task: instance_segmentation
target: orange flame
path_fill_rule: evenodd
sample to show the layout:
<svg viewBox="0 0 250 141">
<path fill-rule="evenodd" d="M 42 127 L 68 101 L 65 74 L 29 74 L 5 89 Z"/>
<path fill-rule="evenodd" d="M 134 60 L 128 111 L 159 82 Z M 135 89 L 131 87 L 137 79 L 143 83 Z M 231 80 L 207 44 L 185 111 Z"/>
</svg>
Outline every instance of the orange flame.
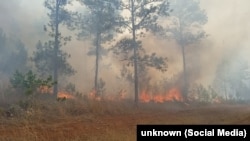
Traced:
<svg viewBox="0 0 250 141">
<path fill-rule="evenodd" d="M 183 98 L 180 92 L 177 88 L 172 88 L 167 94 L 165 98 L 166 101 L 183 101 Z"/>
<path fill-rule="evenodd" d="M 75 98 L 73 95 L 66 92 L 61 92 L 63 91 L 59 92 L 58 91 L 58 96 L 56 97 L 61 98 L 72 99 L 76 99 Z"/>
<path fill-rule="evenodd" d="M 146 91 L 142 91 L 142 93 L 140 95 L 140 100 L 143 102 L 150 102 L 152 98 L 149 94 L 146 93 Z"/>
<path fill-rule="evenodd" d="M 163 103 L 167 101 L 183 101 L 183 98 L 180 92 L 177 88 L 173 88 L 171 89 L 165 94 L 153 94 L 151 95 L 145 91 L 141 91 L 143 92 L 141 93 L 139 98 L 140 100 L 141 101 L 145 103 L 152 101 L 156 103 Z"/>
<path fill-rule="evenodd" d="M 38 88 L 38 92 L 42 94 L 52 94 L 53 93 L 52 88 L 46 86 L 42 86 Z M 71 94 L 65 91 L 59 91 L 58 94 L 57 98 L 58 97 L 59 98 L 74 99 L 76 98 Z"/>
</svg>

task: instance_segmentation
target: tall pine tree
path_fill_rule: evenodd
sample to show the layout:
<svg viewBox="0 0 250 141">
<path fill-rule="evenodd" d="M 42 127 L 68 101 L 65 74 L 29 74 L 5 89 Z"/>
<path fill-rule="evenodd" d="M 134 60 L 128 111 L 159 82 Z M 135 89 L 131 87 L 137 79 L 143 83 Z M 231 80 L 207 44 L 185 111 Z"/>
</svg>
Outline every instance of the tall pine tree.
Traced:
<svg viewBox="0 0 250 141">
<path fill-rule="evenodd" d="M 154 53 L 150 55 L 147 55 L 141 44 L 140 38 L 144 37 L 146 32 L 153 28 L 151 26 L 159 26 L 157 23 L 158 17 L 163 13 L 167 14 L 169 10 L 168 7 L 168 2 L 164 0 L 130 0 L 126 1 L 121 1 L 121 7 L 123 11 L 122 13 L 123 17 L 122 24 L 123 26 L 121 31 L 125 32 L 128 31 L 131 38 L 125 38 L 120 40 L 114 49 L 114 53 L 118 54 L 122 53 L 126 57 L 122 60 L 127 60 L 133 67 L 134 87 L 135 105 L 138 106 L 139 98 L 139 72 L 144 70 L 146 66 L 154 67 L 163 71 L 165 71 L 167 66 L 166 62 L 166 58 L 159 57 Z M 162 7 L 166 7 L 163 10 Z"/>
</svg>

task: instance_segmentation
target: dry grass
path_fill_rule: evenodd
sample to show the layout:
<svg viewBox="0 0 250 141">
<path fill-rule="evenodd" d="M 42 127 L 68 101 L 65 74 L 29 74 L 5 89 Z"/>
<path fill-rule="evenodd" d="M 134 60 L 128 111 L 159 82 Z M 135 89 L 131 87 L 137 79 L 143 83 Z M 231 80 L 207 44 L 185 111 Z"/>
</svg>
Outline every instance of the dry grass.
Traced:
<svg viewBox="0 0 250 141">
<path fill-rule="evenodd" d="M 35 101 L 31 106 L 24 110 L 20 107 L 20 103 L 17 102 L 11 105 L 3 106 L 0 110 L 2 116 L 0 118 L 0 140 L 3 141 L 83 141 L 131 141 L 136 140 L 136 125 L 139 124 L 237 124 L 250 124 L 250 104 L 229 104 L 203 105 L 199 104 L 186 105 L 182 103 L 166 103 L 162 104 L 148 103 L 142 103 L 138 108 L 134 108 L 133 101 L 96 101 L 84 99 L 60 101 L 57 101 L 49 98 L 41 99 Z M 14 114 L 11 116 L 7 116 L 6 113 L 8 106 L 12 106 L 15 112 L 19 112 L 18 114 Z"/>
</svg>

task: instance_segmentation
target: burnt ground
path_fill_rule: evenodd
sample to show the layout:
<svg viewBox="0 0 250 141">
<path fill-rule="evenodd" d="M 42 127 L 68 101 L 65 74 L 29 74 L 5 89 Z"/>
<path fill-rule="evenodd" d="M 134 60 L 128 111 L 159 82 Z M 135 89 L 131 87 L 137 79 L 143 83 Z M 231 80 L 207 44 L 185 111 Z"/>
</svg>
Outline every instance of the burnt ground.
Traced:
<svg viewBox="0 0 250 141">
<path fill-rule="evenodd" d="M 123 104 L 106 102 L 108 103 L 89 104 L 88 106 L 75 104 L 70 106 L 70 110 L 66 108 L 67 104 L 62 104 L 55 108 L 41 110 L 32 116 L 18 117 L 10 117 L 2 116 L 0 124 L 0 140 L 9 141 L 86 141 L 136 141 L 136 125 L 139 124 L 250 124 L 250 104 L 192 104 L 189 105 L 177 103 L 153 104 L 146 103 L 141 105 L 137 108 L 133 108 L 132 103 Z"/>
</svg>

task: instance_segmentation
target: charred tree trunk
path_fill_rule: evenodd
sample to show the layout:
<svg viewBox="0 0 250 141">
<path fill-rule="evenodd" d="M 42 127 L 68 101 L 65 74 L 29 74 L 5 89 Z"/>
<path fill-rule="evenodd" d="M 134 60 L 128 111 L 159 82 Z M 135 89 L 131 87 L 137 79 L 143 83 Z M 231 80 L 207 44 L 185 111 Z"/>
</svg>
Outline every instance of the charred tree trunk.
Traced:
<svg viewBox="0 0 250 141">
<path fill-rule="evenodd" d="M 54 85 L 53 89 L 53 93 L 54 97 L 57 97 L 58 89 L 58 58 L 59 42 L 59 38 L 58 40 L 59 34 L 59 30 L 58 32 L 59 24 L 58 16 L 59 12 L 59 0 L 56 0 L 56 10 L 55 25 L 55 37 L 54 52 L 54 70 L 53 74 L 54 80 L 56 83 Z"/>
<path fill-rule="evenodd" d="M 96 55 L 95 70 L 95 74 L 94 87 L 96 92 L 96 96 L 97 95 L 101 94 L 99 92 L 98 80 L 99 66 L 99 58 L 100 54 L 99 56 L 100 46 L 100 40 L 99 42 L 100 38 L 99 40 L 100 35 L 101 34 L 97 33 L 96 38 Z"/>
<path fill-rule="evenodd" d="M 134 82 L 135 98 L 135 106 L 138 106 L 139 98 L 139 94 L 138 79 L 138 48 L 136 43 L 135 30 L 136 32 L 135 22 L 134 7 L 134 0 L 131 0 L 131 9 L 132 25 L 133 43 L 134 49 L 133 47 L 134 63 Z"/>
</svg>

